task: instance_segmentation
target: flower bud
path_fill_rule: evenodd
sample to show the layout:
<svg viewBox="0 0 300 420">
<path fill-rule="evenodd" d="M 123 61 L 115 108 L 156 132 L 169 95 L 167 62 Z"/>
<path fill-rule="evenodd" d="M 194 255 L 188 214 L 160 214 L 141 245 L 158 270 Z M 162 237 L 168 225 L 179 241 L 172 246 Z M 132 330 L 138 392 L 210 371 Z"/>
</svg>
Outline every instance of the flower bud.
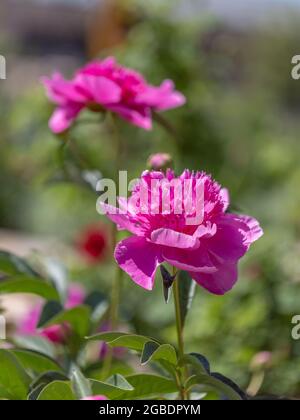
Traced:
<svg viewBox="0 0 300 420">
<path fill-rule="evenodd" d="M 261 370 L 266 369 L 270 367 L 272 363 L 272 353 L 268 351 L 263 351 L 256 354 L 255 354 L 250 363 L 250 366 L 251 370 Z"/>
<path fill-rule="evenodd" d="M 152 154 L 149 158 L 147 162 L 147 165 L 150 169 L 155 170 L 164 170 L 172 167 L 173 163 L 171 155 L 167 153 L 159 153 L 155 154 Z"/>
</svg>

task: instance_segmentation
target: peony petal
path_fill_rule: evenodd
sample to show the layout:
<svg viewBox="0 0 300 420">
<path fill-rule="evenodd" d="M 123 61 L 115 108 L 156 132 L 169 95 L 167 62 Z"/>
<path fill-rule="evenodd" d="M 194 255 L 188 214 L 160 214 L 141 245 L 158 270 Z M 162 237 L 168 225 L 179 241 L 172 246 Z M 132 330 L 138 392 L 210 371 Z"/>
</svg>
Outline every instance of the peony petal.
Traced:
<svg viewBox="0 0 300 420">
<path fill-rule="evenodd" d="M 120 267 L 130 276 L 135 283 L 148 290 L 152 290 L 154 283 L 156 270 L 161 260 L 159 247 L 156 246 L 148 242 L 143 238 L 139 237 L 130 237 L 118 243 L 115 252 L 115 258 Z"/>
<path fill-rule="evenodd" d="M 63 132 L 70 128 L 70 127 L 80 112 L 83 106 L 75 104 L 73 104 L 65 107 L 60 107 L 55 110 L 49 122 L 49 126 L 52 132 L 58 134 Z"/>
<path fill-rule="evenodd" d="M 212 224 L 209 222 L 208 221 L 206 225 L 200 225 L 196 230 L 193 235 L 194 237 L 199 238 L 203 238 L 203 237 L 207 238 L 211 237 L 215 235 L 217 231 L 217 227 L 216 224 Z"/>
<path fill-rule="evenodd" d="M 205 273 L 212 273 L 218 270 L 215 265 L 210 258 L 209 254 L 205 249 L 201 247 L 195 250 L 187 250 L 165 247 L 162 252 L 163 259 L 170 264 L 174 266 L 179 269 L 189 271 Z"/>
<path fill-rule="evenodd" d="M 146 130 L 151 130 L 152 128 L 152 123 L 151 112 L 149 108 L 134 109 L 123 105 L 113 105 L 108 108 L 113 112 L 117 113 L 119 116 L 133 124 Z"/>
<path fill-rule="evenodd" d="M 84 75 L 78 75 L 75 81 L 76 87 L 89 95 L 90 100 L 102 105 L 118 103 L 121 99 L 121 88 L 114 82 L 110 80 L 105 77 L 100 76 Z"/>
<path fill-rule="evenodd" d="M 116 67 L 117 66 L 116 61 L 114 57 L 108 57 L 103 60 L 95 60 L 87 64 L 77 72 L 77 76 L 79 74 L 84 74 L 96 76 L 101 76 L 105 73 L 109 73 L 113 71 Z"/>
<path fill-rule="evenodd" d="M 216 221 L 217 227 L 217 232 L 213 237 L 202 240 L 202 244 L 207 248 L 209 252 L 217 258 L 220 263 L 226 262 L 234 262 L 241 258 L 247 251 L 249 247 L 247 243 L 247 235 L 245 229 L 244 230 L 245 225 L 231 217 L 224 215 Z"/>
<path fill-rule="evenodd" d="M 87 99 L 86 95 L 84 92 L 77 90 L 74 82 L 66 80 L 63 77 L 60 73 L 57 72 L 53 74 L 52 79 L 44 77 L 41 80 L 46 89 L 47 94 L 50 100 L 60 106 L 64 106 L 71 102 L 80 103 L 85 103 Z"/>
<path fill-rule="evenodd" d="M 235 283 L 237 282 L 238 276 L 237 263 L 233 263 L 231 264 L 227 264 L 223 265 L 219 268 L 217 272 L 210 274 L 191 272 L 189 273 L 191 276 L 198 284 L 206 289 L 210 292 L 217 295 L 222 295 L 231 290 Z"/>
<path fill-rule="evenodd" d="M 174 90 L 174 84 L 171 80 L 166 80 L 158 87 L 148 85 L 145 90 L 137 95 L 135 99 L 135 103 L 141 104 L 155 108 L 157 111 L 161 111 L 181 106 L 186 102 L 186 98 L 180 93 Z"/>
<path fill-rule="evenodd" d="M 126 230 L 134 234 L 138 235 L 138 236 L 142 234 L 142 232 L 138 224 L 130 219 L 130 215 L 129 213 L 123 214 L 124 210 L 124 206 L 122 209 L 122 213 L 119 208 L 112 206 L 100 201 L 97 204 L 101 210 L 102 211 L 104 211 L 106 215 L 113 223 L 117 224 L 118 229 L 121 230 Z"/>
<path fill-rule="evenodd" d="M 227 188 L 222 188 L 220 192 L 220 195 L 223 202 L 223 210 L 225 213 L 230 204 L 230 197 L 229 192 Z"/>
<path fill-rule="evenodd" d="M 183 249 L 194 249 L 199 247 L 200 243 L 197 237 L 178 232 L 171 229 L 162 228 L 155 230 L 151 233 L 151 240 L 154 244 Z"/>
<path fill-rule="evenodd" d="M 246 232 L 247 238 L 247 243 L 249 246 L 263 235 L 263 229 L 260 227 L 259 223 L 256 219 L 246 215 L 237 215 L 236 217 L 237 219 L 242 221 L 243 222 L 247 225 L 248 229 Z"/>
</svg>

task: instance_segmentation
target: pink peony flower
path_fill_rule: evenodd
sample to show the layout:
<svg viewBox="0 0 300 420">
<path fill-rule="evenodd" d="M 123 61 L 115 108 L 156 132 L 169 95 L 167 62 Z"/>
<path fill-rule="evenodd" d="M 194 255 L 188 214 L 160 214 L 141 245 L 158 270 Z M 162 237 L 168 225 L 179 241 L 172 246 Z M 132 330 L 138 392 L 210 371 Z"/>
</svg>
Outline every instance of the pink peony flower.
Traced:
<svg viewBox="0 0 300 420">
<path fill-rule="evenodd" d="M 37 328 L 40 318 L 42 311 L 43 305 L 40 303 L 34 307 L 22 321 L 18 327 L 18 333 L 24 335 L 34 335 L 38 334 L 43 337 L 54 343 L 64 343 L 70 334 L 71 332 L 70 326 L 67 323 L 55 325 L 39 329 Z M 82 287 L 77 284 L 73 284 L 69 289 L 67 298 L 65 304 L 65 309 L 70 309 L 79 305 L 82 304 L 85 298 L 85 293 Z"/>
<path fill-rule="evenodd" d="M 248 250 L 251 244 L 263 234 L 258 222 L 249 216 L 226 213 L 229 203 L 229 193 L 204 172 L 193 173 L 186 170 L 177 178 L 172 170 L 167 170 L 166 175 L 162 172 L 146 171 L 142 174 L 139 184 L 135 187 L 129 200 L 120 199 L 121 208 L 117 209 L 103 203 L 103 205 L 108 217 L 122 229 L 129 230 L 133 235 L 117 244 L 115 251 L 115 258 L 120 267 L 130 276 L 135 283 L 148 290 L 153 288 L 156 270 L 160 263 L 166 262 L 179 269 L 187 271 L 197 283 L 212 293 L 222 295 L 231 289 L 237 281 L 238 275 L 238 262 Z M 152 205 L 151 210 L 147 212 L 142 204 L 141 195 L 141 188 L 147 189 L 148 203 L 152 203 L 153 193 L 153 182 L 158 180 L 171 182 L 175 180 L 184 188 L 188 181 L 191 186 L 186 197 L 188 201 L 196 197 L 196 187 L 199 182 L 203 185 L 204 197 L 203 204 L 203 220 L 192 225 L 188 219 L 194 214 L 199 203 L 195 202 L 192 207 L 185 210 L 186 206 L 181 202 L 181 215 L 174 210 L 178 207 L 178 194 L 176 197 L 174 188 L 170 188 L 170 203 L 171 211 L 162 211 L 162 198 L 166 190 L 160 186 L 158 197 L 159 212 Z M 127 213 L 122 209 L 126 207 Z"/>
<path fill-rule="evenodd" d="M 97 400 L 99 401 L 104 400 L 108 400 L 108 398 L 106 396 L 102 395 L 96 395 L 94 396 L 90 396 L 82 398 L 81 400 Z"/>
<path fill-rule="evenodd" d="M 167 153 L 157 153 L 150 156 L 147 163 L 149 168 L 155 170 L 161 170 L 166 169 L 171 167 L 172 163 L 172 157 Z"/>
<path fill-rule="evenodd" d="M 96 112 L 107 110 L 115 113 L 124 119 L 135 125 L 148 130 L 152 128 L 152 120 L 151 115 L 152 111 L 162 111 L 181 106 L 186 102 L 182 94 L 174 90 L 174 85 L 172 81 L 166 80 L 158 87 L 152 86 L 136 71 L 118 65 L 112 56 L 102 61 L 95 61 L 78 70 L 72 80 L 65 80 L 60 73 L 56 73 L 50 78 L 42 78 L 43 83 L 46 88 L 49 99 L 56 104 L 57 108 L 51 118 L 49 123 L 51 130 L 55 133 L 61 133 L 69 128 L 82 110 L 86 108 Z"/>
</svg>

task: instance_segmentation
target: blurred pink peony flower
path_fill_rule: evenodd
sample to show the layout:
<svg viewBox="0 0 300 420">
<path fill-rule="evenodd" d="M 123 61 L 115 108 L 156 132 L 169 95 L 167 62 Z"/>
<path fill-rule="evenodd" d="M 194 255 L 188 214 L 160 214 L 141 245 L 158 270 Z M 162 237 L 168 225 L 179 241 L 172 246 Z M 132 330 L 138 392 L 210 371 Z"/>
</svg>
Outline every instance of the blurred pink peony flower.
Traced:
<svg viewBox="0 0 300 420">
<path fill-rule="evenodd" d="M 101 262 L 105 258 L 105 254 L 107 250 L 109 245 L 108 236 L 107 232 L 103 225 L 99 224 L 95 224 L 84 228 L 79 237 L 77 241 L 77 248 L 79 251 L 86 259 L 89 263 L 94 264 Z"/>
<path fill-rule="evenodd" d="M 168 170 L 165 175 L 163 172 L 145 171 L 142 175 L 139 184 L 135 187 L 129 200 L 120 199 L 121 209 L 126 206 L 127 212 L 121 211 L 109 205 L 103 204 L 108 217 L 122 229 L 128 230 L 134 235 L 117 244 L 115 251 L 115 258 L 120 267 L 130 276 L 135 283 L 148 290 L 153 288 L 156 270 L 159 265 L 165 261 L 178 269 L 187 271 L 197 283 L 212 293 L 222 295 L 231 289 L 237 281 L 238 275 L 237 268 L 238 262 L 248 250 L 252 242 L 256 241 L 263 233 L 257 221 L 249 216 L 226 213 L 229 203 L 229 193 L 204 172 L 191 172 L 186 170 L 177 178 L 172 170 Z M 191 186 L 186 200 L 197 197 L 195 189 L 198 182 L 202 182 L 204 194 L 202 222 L 194 224 L 187 223 L 187 219 L 193 215 L 198 204 L 186 211 L 184 203 L 179 203 L 182 207 L 181 214 L 176 214 L 175 210 L 178 206 L 174 188 L 170 188 L 170 199 L 171 211 L 161 212 L 162 198 L 166 190 L 160 186 L 158 195 L 159 201 L 159 212 L 151 211 L 145 212 L 140 196 L 141 188 L 147 189 L 148 203 L 152 203 L 153 193 L 153 181 L 160 181 L 164 180 L 171 182 L 176 179 L 184 190 L 187 180 Z"/>
<path fill-rule="evenodd" d="M 82 304 L 84 302 L 86 295 L 84 288 L 80 284 L 76 284 L 74 283 L 69 287 L 67 297 L 65 304 L 65 309 L 71 309 Z"/>
<path fill-rule="evenodd" d="M 43 305 L 38 303 L 28 314 L 22 321 L 18 327 L 17 332 L 23 335 L 39 335 L 45 338 L 54 343 L 64 343 L 70 334 L 71 332 L 71 327 L 66 323 L 62 324 L 54 325 L 47 327 L 38 329 L 37 327 L 42 311 Z M 79 284 L 74 284 L 69 287 L 68 294 L 65 304 L 65 309 L 70 309 L 79 305 L 82 304 L 85 298 L 85 294 L 84 289 Z"/>
<path fill-rule="evenodd" d="M 167 153 L 157 153 L 150 156 L 147 163 L 149 168 L 155 170 L 161 170 L 170 168 L 172 164 L 172 157 Z"/>
<path fill-rule="evenodd" d="M 39 330 L 41 336 L 56 344 L 61 344 L 65 343 L 71 334 L 71 329 L 70 325 L 66 322 L 64 323 L 50 326 Z"/>
<path fill-rule="evenodd" d="M 96 112 L 107 110 L 115 113 L 124 119 L 135 125 L 148 130 L 152 127 L 151 111 L 162 111 L 180 106 L 185 103 L 185 97 L 180 93 L 174 90 L 174 85 L 172 81 L 166 80 L 158 87 L 152 86 L 136 71 L 118 65 L 112 56 L 103 60 L 95 61 L 78 70 L 72 80 L 65 80 L 60 73 L 56 73 L 50 78 L 43 78 L 42 82 L 46 88 L 49 99 L 58 106 L 49 122 L 51 130 L 55 133 L 61 133 L 69 128 L 82 110 L 86 108 Z"/>
<path fill-rule="evenodd" d="M 99 400 L 97 401 L 104 400 L 108 400 L 108 399 L 106 396 L 102 395 L 96 395 L 94 396 L 90 396 L 82 398 L 81 400 Z"/>
</svg>

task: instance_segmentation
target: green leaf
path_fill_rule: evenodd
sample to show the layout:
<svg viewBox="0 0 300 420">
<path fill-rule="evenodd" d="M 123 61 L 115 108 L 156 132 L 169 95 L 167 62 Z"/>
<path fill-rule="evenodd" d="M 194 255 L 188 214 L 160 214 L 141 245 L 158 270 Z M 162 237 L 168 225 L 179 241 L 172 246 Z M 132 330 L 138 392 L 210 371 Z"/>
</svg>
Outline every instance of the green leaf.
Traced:
<svg viewBox="0 0 300 420">
<path fill-rule="evenodd" d="M 27 399 L 30 400 L 37 400 L 37 399 L 41 392 L 46 386 L 52 382 L 57 381 L 69 381 L 68 377 L 64 374 L 60 372 L 54 371 L 49 371 L 44 373 L 39 376 L 31 383 L 30 388 L 30 392 Z"/>
<path fill-rule="evenodd" d="M 93 340 L 93 341 L 97 340 L 106 342 L 108 344 L 113 347 L 125 347 L 137 351 L 142 351 L 144 346 L 148 342 L 153 342 L 159 344 L 157 341 L 151 338 L 143 336 L 131 334 L 115 332 L 111 332 L 107 333 L 103 333 L 97 334 L 91 337 L 88 337 L 88 340 Z"/>
<path fill-rule="evenodd" d="M 178 280 L 179 291 L 180 297 L 180 306 L 182 326 L 183 328 L 185 321 L 188 312 L 191 307 L 193 299 L 195 294 L 196 286 L 196 282 L 193 280 L 191 278 L 185 271 L 180 271 Z"/>
<path fill-rule="evenodd" d="M 46 323 L 43 327 L 47 327 L 51 325 L 66 323 L 70 324 L 72 331 L 76 333 L 81 338 L 87 335 L 89 330 L 90 318 L 90 308 L 83 305 L 81 305 L 74 308 L 63 311 L 58 314 Z"/>
<path fill-rule="evenodd" d="M 39 320 L 38 327 L 39 328 L 46 323 L 63 310 L 62 306 L 59 302 L 55 301 L 50 301 L 46 302 L 42 310 L 42 312 Z"/>
<path fill-rule="evenodd" d="M 21 293 L 25 293 L 34 294 L 42 297 L 49 300 L 59 300 L 58 294 L 55 288 L 51 284 L 47 283 L 42 279 L 31 277 L 24 275 L 16 275 L 8 280 L 0 281 L 0 294 Z"/>
<path fill-rule="evenodd" d="M 145 343 L 141 357 L 141 364 L 144 365 L 151 361 L 158 361 L 162 360 L 167 362 L 175 366 L 177 365 L 178 361 L 176 352 L 173 346 L 168 344 L 164 344 L 160 345 L 152 341 Z"/>
<path fill-rule="evenodd" d="M 71 371 L 71 382 L 73 391 L 78 399 L 81 399 L 92 395 L 92 390 L 90 382 L 82 373 L 78 367 L 74 366 Z"/>
<path fill-rule="evenodd" d="M 39 396 L 45 387 L 45 386 L 46 385 L 42 384 L 36 387 L 31 391 L 29 393 L 27 397 L 27 400 L 37 400 Z"/>
<path fill-rule="evenodd" d="M 135 389 L 130 392 L 126 391 L 119 395 L 117 399 L 136 399 L 149 398 L 153 396 L 158 397 L 159 395 L 172 393 L 178 391 L 176 383 L 172 380 L 161 376 L 149 374 L 136 374 L 125 377 L 129 384 Z"/>
<path fill-rule="evenodd" d="M 105 382 L 110 385 L 111 385 L 120 389 L 128 391 L 132 391 L 133 389 L 133 388 L 129 383 L 122 375 L 118 374 L 114 374 Z"/>
<path fill-rule="evenodd" d="M 99 333 L 89 337 L 87 337 L 87 340 L 94 341 L 103 341 L 107 343 L 111 342 L 120 337 L 122 337 L 128 335 L 127 333 L 119 332 L 109 332 L 105 333 Z"/>
<path fill-rule="evenodd" d="M 29 350 L 13 349 L 8 351 L 14 355 L 26 371 L 31 371 L 35 374 L 39 374 L 43 373 L 47 371 L 55 371 L 59 372 L 63 370 L 53 359 L 35 351 Z"/>
<path fill-rule="evenodd" d="M 3 398 L 15 400 L 24 400 L 26 399 L 29 386 L 30 382 L 30 378 L 17 359 L 13 354 L 6 350 L 1 349 L 0 352 L 0 398 Z"/>
<path fill-rule="evenodd" d="M 0 251 L 0 273 L 1 273 L 9 275 L 26 274 L 30 276 L 38 276 L 38 275 L 30 266 L 25 260 L 13 254 L 6 251 Z"/>
<path fill-rule="evenodd" d="M 223 375 L 219 373 L 215 372 L 213 372 L 210 377 L 214 379 L 213 383 L 214 383 L 217 389 L 218 389 L 231 399 L 241 400 L 243 399 L 247 399 L 246 395 L 239 387 L 235 382 Z"/>
<path fill-rule="evenodd" d="M 53 344 L 48 340 L 42 337 L 37 336 L 23 335 L 16 335 L 13 339 L 13 343 L 19 347 L 30 350 L 35 351 L 49 357 L 53 359 L 55 356 L 55 348 Z"/>
<path fill-rule="evenodd" d="M 76 400 L 76 399 L 69 384 L 67 382 L 59 381 L 54 381 L 49 384 L 42 390 L 37 399 L 40 400 Z"/>
<path fill-rule="evenodd" d="M 181 360 L 180 361 L 180 365 L 187 364 L 189 364 L 193 366 L 197 374 L 202 375 L 209 375 L 210 373 L 210 365 L 207 359 L 203 355 L 196 353 L 192 353 L 188 355 L 184 355 L 183 359 Z"/>
<path fill-rule="evenodd" d="M 246 399 L 246 395 L 233 381 L 226 377 L 218 373 L 210 373 L 210 368 L 209 363 L 205 357 L 197 353 L 193 353 L 189 355 L 185 355 L 183 359 L 180 362 L 180 364 L 187 364 L 192 365 L 196 373 L 197 374 L 189 378 L 186 382 L 185 386 L 188 390 L 195 385 L 207 385 L 214 390 L 224 395 L 228 398 L 232 400 L 239 400 Z"/>
<path fill-rule="evenodd" d="M 247 399 L 246 396 L 233 381 L 227 379 L 227 384 L 223 379 L 221 381 L 219 377 L 215 377 L 214 373 L 210 375 L 194 375 L 188 379 L 185 385 L 186 389 L 190 389 L 196 385 L 206 385 L 210 388 L 222 395 L 226 396 L 229 400 L 240 400 Z M 219 375 L 221 374 L 216 374 Z"/>
<path fill-rule="evenodd" d="M 129 375 L 134 373 L 134 370 L 132 366 L 122 360 L 119 360 L 115 359 L 110 369 L 110 373 L 113 374 L 119 374 L 123 376 Z M 102 361 L 91 364 L 84 371 L 84 373 L 86 377 L 98 380 L 102 380 L 103 376 L 103 363 Z"/>
<path fill-rule="evenodd" d="M 107 382 L 105 382 L 94 380 L 90 380 L 92 387 L 93 395 L 104 395 L 111 399 L 119 399 L 119 396 L 125 392 L 129 395 L 131 395 L 134 389 L 130 383 L 123 376 L 118 374 L 113 376 L 109 378 Z"/>
</svg>

